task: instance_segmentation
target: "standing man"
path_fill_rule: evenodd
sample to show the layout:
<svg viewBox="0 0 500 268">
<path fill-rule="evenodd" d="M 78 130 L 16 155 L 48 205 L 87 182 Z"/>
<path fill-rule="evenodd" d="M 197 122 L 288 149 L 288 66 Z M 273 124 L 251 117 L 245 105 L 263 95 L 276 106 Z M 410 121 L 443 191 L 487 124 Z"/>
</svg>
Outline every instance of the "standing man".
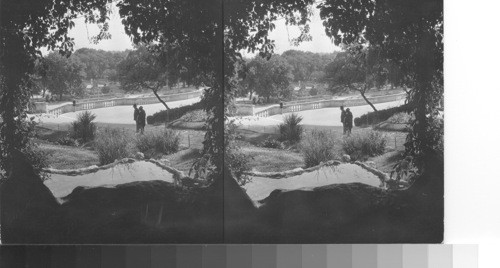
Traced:
<svg viewBox="0 0 500 268">
<path fill-rule="evenodd" d="M 133 104 L 134 112 L 134 120 L 136 123 L 136 133 L 140 132 L 139 131 L 139 123 L 138 119 L 139 115 L 139 109 L 137 108 L 137 104 Z"/>
<path fill-rule="evenodd" d="M 143 135 L 146 122 L 146 115 L 145 111 L 141 105 L 139 108 L 138 121 L 139 128 L 141 135 L 142 133 Z"/>
<path fill-rule="evenodd" d="M 345 124 L 346 111 L 344 110 L 344 106 L 340 106 L 341 114 L 341 121 L 343 125 L 343 133 L 345 136 L 346 132 L 346 122 Z"/>
<path fill-rule="evenodd" d="M 347 135 L 349 136 L 351 133 L 353 126 L 353 115 L 348 107 L 346 110 L 344 121 L 344 123 Z"/>
</svg>

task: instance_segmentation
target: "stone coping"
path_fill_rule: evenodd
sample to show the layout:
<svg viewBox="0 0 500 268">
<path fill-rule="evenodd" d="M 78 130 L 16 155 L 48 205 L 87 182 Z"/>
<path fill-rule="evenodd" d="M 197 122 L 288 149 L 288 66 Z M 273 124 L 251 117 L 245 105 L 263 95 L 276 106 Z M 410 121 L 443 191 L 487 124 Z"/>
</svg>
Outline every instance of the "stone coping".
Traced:
<svg viewBox="0 0 500 268">
<path fill-rule="evenodd" d="M 337 160 L 332 160 L 325 162 L 321 162 L 319 165 L 307 168 L 306 169 L 300 168 L 279 172 L 263 172 L 253 171 L 245 172 L 244 174 L 246 175 L 253 176 L 270 178 L 275 179 L 280 179 L 299 175 L 317 170 L 324 166 L 336 166 L 342 164 L 342 162 Z"/>
<path fill-rule="evenodd" d="M 353 163 L 359 166 L 373 174 L 379 178 L 384 184 L 389 180 L 389 176 L 385 173 L 370 166 L 365 163 L 358 161 L 356 161 Z"/>
<path fill-rule="evenodd" d="M 52 174 L 57 174 L 71 176 L 76 176 L 94 173 L 100 170 L 104 170 L 109 169 L 117 165 L 122 164 L 132 163 L 136 161 L 136 159 L 130 158 L 123 158 L 125 159 L 118 160 L 112 163 L 100 166 L 94 165 L 88 167 L 75 169 L 63 169 L 45 168 L 41 171 Z"/>
<path fill-rule="evenodd" d="M 150 162 L 167 171 L 173 175 L 174 182 L 177 183 L 185 179 L 191 179 L 186 176 L 183 172 L 176 169 L 168 166 L 164 164 L 159 161 L 153 159 L 139 160 L 132 158 L 123 158 L 112 163 L 105 165 L 100 166 L 94 165 L 88 167 L 76 169 L 62 169 L 46 168 L 41 171 L 48 173 L 71 176 L 78 176 L 98 172 L 96 171 L 109 169 L 121 164 L 127 164 L 136 162 L 141 161 Z"/>
<path fill-rule="evenodd" d="M 263 177 L 273 179 L 279 179 L 286 178 L 303 174 L 315 171 L 325 166 L 337 166 L 341 164 L 349 164 L 349 163 L 357 165 L 378 177 L 384 185 L 389 180 L 389 176 L 385 173 L 372 167 L 365 163 L 358 161 L 352 162 L 354 163 L 348 162 L 343 162 L 336 160 L 331 160 L 326 162 L 322 162 L 316 166 L 304 169 L 302 168 L 298 168 L 290 170 L 279 172 L 264 172 L 252 171 L 243 173 L 246 175 L 259 177 Z"/>
<path fill-rule="evenodd" d="M 173 174 L 174 183 L 177 187 L 178 186 L 182 185 L 182 181 L 189 180 L 193 180 L 193 179 L 185 175 L 184 172 L 178 170 L 172 167 L 170 167 L 164 164 L 157 160 L 153 159 L 146 159 L 148 160 L 143 160 L 152 163 L 165 170 Z"/>
<path fill-rule="evenodd" d="M 152 163 L 172 174 L 173 174 L 174 184 L 181 185 L 183 180 L 194 180 L 187 176 L 183 172 L 168 166 L 157 160 L 153 159 L 139 160 L 131 158 L 123 158 L 125 159 L 118 160 L 110 164 L 99 166 L 93 165 L 85 168 L 73 169 L 60 169 L 46 168 L 41 171 L 48 173 L 71 176 L 78 176 L 98 172 L 96 171 L 109 169 L 121 164 L 125 164 L 143 161 Z M 332 160 L 325 162 L 321 162 L 319 165 L 311 167 L 305 169 L 301 168 L 278 172 L 262 172 L 254 171 L 244 172 L 244 174 L 249 176 L 264 177 L 272 179 L 281 179 L 299 175 L 315 171 L 326 166 L 337 166 L 344 163 L 348 164 L 351 162 L 343 162 L 336 160 Z M 351 164 L 357 165 L 378 177 L 384 184 L 391 179 L 387 174 L 370 166 L 366 163 L 356 161 Z"/>
</svg>

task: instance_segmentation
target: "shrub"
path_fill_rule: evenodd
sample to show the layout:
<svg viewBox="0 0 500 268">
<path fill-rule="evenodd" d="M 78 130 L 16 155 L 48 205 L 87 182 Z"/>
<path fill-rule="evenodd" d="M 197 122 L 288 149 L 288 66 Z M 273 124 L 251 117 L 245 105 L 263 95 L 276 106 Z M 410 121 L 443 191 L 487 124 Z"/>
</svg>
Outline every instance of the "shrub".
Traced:
<svg viewBox="0 0 500 268">
<path fill-rule="evenodd" d="M 388 119 L 386 121 L 390 123 L 397 124 L 408 124 L 410 121 L 412 117 L 409 113 L 404 112 L 400 112 L 393 115 Z"/>
<path fill-rule="evenodd" d="M 224 151 L 224 165 L 228 168 L 235 178 L 239 185 L 244 185 L 252 180 L 245 172 L 250 170 L 249 160 L 253 157 L 243 154 L 240 144 L 236 141 L 237 135 L 236 130 L 237 126 L 234 122 L 234 120 L 230 120 L 229 122 L 226 122 L 224 130 L 224 144 L 225 142 Z"/>
<path fill-rule="evenodd" d="M 272 138 L 267 138 L 261 143 L 261 147 L 270 148 L 275 148 L 282 149 L 284 147 L 282 143 L 276 139 Z"/>
<path fill-rule="evenodd" d="M 136 146 L 139 151 L 145 154 L 146 157 L 149 158 L 153 157 L 159 154 L 170 154 L 178 151 L 179 148 L 180 138 L 179 132 L 170 129 L 166 129 L 159 133 L 149 132 L 142 135 L 137 136 L 136 141 Z"/>
<path fill-rule="evenodd" d="M 36 174 L 44 181 L 50 178 L 50 174 L 43 172 L 43 169 L 48 167 L 49 165 L 48 160 L 49 154 L 45 152 L 41 149 L 39 148 L 38 144 L 35 143 L 31 141 L 27 144 L 27 146 L 23 151 L 27 159 L 32 166 Z"/>
<path fill-rule="evenodd" d="M 284 142 L 296 143 L 300 141 L 303 132 L 303 128 L 300 124 L 303 119 L 302 117 L 294 113 L 291 114 L 285 117 L 284 122 L 279 125 L 280 136 L 280 140 Z"/>
<path fill-rule="evenodd" d="M 32 166 L 33 170 L 37 176 L 39 176 L 42 181 L 44 181 L 50 178 L 50 174 L 43 171 L 43 169 L 49 167 L 48 159 L 51 153 L 48 153 L 39 148 L 38 144 L 30 140 L 26 145 L 26 147 L 21 150 L 21 154 L 28 163 Z M 0 189 L 2 184 L 8 177 L 8 172 L 2 168 L 0 168 Z M 17 162 L 17 159 L 13 160 Z"/>
<path fill-rule="evenodd" d="M 83 143 L 93 140 L 95 136 L 96 128 L 95 124 L 93 121 L 97 116 L 89 111 L 86 111 L 78 114 L 77 120 L 72 123 L 72 131 L 71 138 L 78 140 Z"/>
<path fill-rule="evenodd" d="M 310 134 L 305 135 L 305 138 L 301 142 L 300 148 L 303 155 L 304 160 L 306 167 L 310 167 L 318 165 L 322 162 L 334 159 L 336 155 L 334 149 L 335 142 L 333 136 L 326 131 L 313 130 Z"/>
<path fill-rule="evenodd" d="M 244 173 L 249 170 L 250 170 L 249 157 L 242 152 L 240 148 L 235 148 L 235 146 L 232 150 L 226 151 L 224 158 L 225 163 L 228 163 L 228 166 L 232 172 L 234 177 L 238 183 L 238 184 L 242 186 L 246 184 L 251 181 L 251 178 Z"/>
<path fill-rule="evenodd" d="M 431 147 L 436 153 L 442 157 L 444 156 L 444 120 L 445 119 L 437 117 L 430 121 L 429 128 L 428 133 L 429 131 L 429 138 L 434 142 L 431 142 L 435 145 Z"/>
<path fill-rule="evenodd" d="M 76 140 L 70 137 L 70 136 L 66 136 L 57 140 L 57 142 L 59 145 L 70 146 L 78 146 L 79 144 L 78 140 Z"/>
<path fill-rule="evenodd" d="M 317 88 L 313 86 L 310 90 L 309 93 L 311 96 L 315 96 L 318 95 L 318 90 Z"/>
<path fill-rule="evenodd" d="M 151 125 L 156 124 L 160 124 L 178 119 L 187 113 L 191 111 L 198 110 L 203 110 L 206 106 L 204 101 L 201 101 L 190 105 L 173 108 L 169 110 L 164 110 L 156 113 L 150 116 L 147 116 L 147 123 Z"/>
<path fill-rule="evenodd" d="M 206 111 L 199 109 L 200 110 L 196 110 L 188 112 L 182 116 L 179 120 L 181 121 L 188 122 L 202 122 L 206 121 L 207 117 L 207 115 Z"/>
<path fill-rule="evenodd" d="M 106 94 L 110 93 L 111 89 L 109 86 L 104 86 L 101 88 L 101 92 L 104 94 Z"/>
<path fill-rule="evenodd" d="M 346 154 L 350 155 L 353 160 L 364 160 L 368 157 L 370 157 L 378 155 L 383 154 L 385 150 L 386 140 L 385 136 L 382 133 L 374 131 L 370 131 L 365 133 L 360 133 L 354 134 L 344 140 L 342 146 L 343 150 Z"/>
<path fill-rule="evenodd" d="M 97 137 L 95 141 L 95 150 L 98 154 L 99 160 L 101 165 L 112 163 L 116 160 L 122 159 L 131 156 L 130 140 L 126 133 L 118 129 L 106 129 L 103 131 L 98 133 Z"/>
<path fill-rule="evenodd" d="M 408 104 L 406 104 L 401 106 L 380 110 L 377 112 L 371 112 L 363 115 L 354 119 L 354 122 L 355 126 L 371 125 L 379 123 L 384 121 L 388 119 L 395 114 L 403 112 L 408 113 L 412 110 L 412 106 Z"/>
</svg>

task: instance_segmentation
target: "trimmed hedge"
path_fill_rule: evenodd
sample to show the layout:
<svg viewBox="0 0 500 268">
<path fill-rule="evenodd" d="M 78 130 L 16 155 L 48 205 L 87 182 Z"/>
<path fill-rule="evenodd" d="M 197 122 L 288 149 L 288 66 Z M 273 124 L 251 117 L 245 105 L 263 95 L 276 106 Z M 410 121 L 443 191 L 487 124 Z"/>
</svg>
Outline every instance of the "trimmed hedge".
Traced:
<svg viewBox="0 0 500 268">
<path fill-rule="evenodd" d="M 405 104 L 400 106 L 386 109 L 382 110 L 380 110 L 377 112 L 371 112 L 363 115 L 354 119 L 354 123 L 356 127 L 377 124 L 384 121 L 388 119 L 395 114 L 399 113 L 404 112 L 408 113 L 412 111 L 412 106 L 409 104 Z"/>
<path fill-rule="evenodd" d="M 149 125 L 160 124 L 173 121 L 178 119 L 180 118 L 187 113 L 193 111 L 203 109 L 205 108 L 205 102 L 201 101 L 190 105 L 173 108 L 169 110 L 165 110 L 161 111 L 149 116 L 147 116 L 147 122 Z"/>
</svg>

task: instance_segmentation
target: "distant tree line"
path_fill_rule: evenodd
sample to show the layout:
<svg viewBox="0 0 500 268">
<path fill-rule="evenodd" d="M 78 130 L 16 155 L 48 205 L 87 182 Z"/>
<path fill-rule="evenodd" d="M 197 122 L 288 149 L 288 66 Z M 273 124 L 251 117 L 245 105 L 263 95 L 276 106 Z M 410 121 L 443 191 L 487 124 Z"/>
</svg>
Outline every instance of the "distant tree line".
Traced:
<svg viewBox="0 0 500 268">
<path fill-rule="evenodd" d="M 36 61 L 35 72 L 32 76 L 35 86 L 32 90 L 32 94 L 40 94 L 45 97 L 47 90 L 61 99 L 63 95 L 80 96 L 84 94 L 85 83 L 92 83 L 95 87 L 98 81 L 119 82 L 123 91 L 128 92 L 139 92 L 145 90 L 151 90 L 158 98 L 158 91 L 165 87 L 170 88 L 180 84 L 184 87 L 199 82 L 200 76 L 191 71 L 185 66 L 175 65 L 173 59 L 167 63 L 161 62 L 166 51 L 155 51 L 153 46 L 137 45 L 133 50 L 121 51 L 108 51 L 85 48 L 78 49 L 70 56 L 63 56 L 56 52 L 52 52 Z M 164 102 L 159 98 L 162 103 L 168 108 Z"/>
<path fill-rule="evenodd" d="M 244 74 L 244 78 L 239 81 L 238 86 L 238 93 L 240 96 L 247 95 L 252 99 L 254 93 L 264 98 L 268 101 L 273 98 L 285 99 L 291 97 L 293 90 L 292 85 L 297 84 L 304 85 L 309 82 L 317 82 L 322 83 L 323 81 L 325 66 L 330 62 L 335 59 L 337 52 L 331 53 L 317 53 L 294 50 L 288 50 L 281 54 L 272 54 L 269 60 L 258 55 L 250 59 L 246 59 L 244 64 L 239 67 Z"/>
<path fill-rule="evenodd" d="M 303 87 L 308 83 L 317 83 L 326 84 L 329 91 L 333 93 L 348 91 L 358 91 L 365 100 L 376 110 L 366 97 L 366 93 L 372 88 L 379 88 L 387 84 L 399 86 L 404 82 L 396 65 L 379 56 L 379 50 L 373 47 L 361 47 L 351 46 L 345 48 L 343 52 L 323 53 L 317 53 L 294 50 L 289 50 L 279 54 L 272 54 L 269 60 L 258 56 L 244 61 L 238 68 L 244 75 L 238 84 L 238 95 L 252 97 L 256 94 L 269 102 L 272 99 L 286 99 L 291 97 L 293 92 L 293 85 L 299 84 Z M 120 82 L 121 88 L 126 92 L 139 92 L 145 90 L 151 90 L 168 109 L 167 105 L 158 97 L 158 92 L 165 87 L 174 87 L 180 83 L 184 86 L 203 83 L 203 78 L 194 71 L 197 67 L 189 65 L 176 65 L 175 54 L 168 51 L 159 51 L 152 45 L 138 45 L 132 50 L 115 52 L 84 48 L 76 50 L 70 57 L 62 56 L 54 51 L 37 61 L 34 79 L 36 86 L 33 93 L 45 95 L 47 89 L 60 98 L 64 95 L 81 96 L 84 92 L 84 82 L 103 80 L 111 82 Z"/>
<path fill-rule="evenodd" d="M 238 83 L 238 95 L 247 96 L 251 99 L 256 94 L 268 101 L 272 98 L 285 99 L 291 97 L 293 90 L 292 85 L 300 84 L 302 88 L 307 84 L 321 84 L 326 85 L 326 89 L 334 94 L 350 91 L 357 91 L 376 112 L 376 109 L 365 95 L 372 88 L 380 88 L 386 85 L 401 86 L 404 79 L 397 65 L 380 56 L 380 50 L 375 47 L 355 45 L 351 46 L 345 46 L 343 51 L 331 53 L 317 53 L 292 50 L 286 51 L 280 55 L 275 53 L 268 59 L 257 56 L 247 60 L 240 68 L 245 75 Z"/>
<path fill-rule="evenodd" d="M 348 91 L 357 91 L 372 108 L 376 111 L 378 111 L 365 95 L 371 88 L 379 89 L 385 85 L 398 86 L 402 85 L 403 77 L 397 65 L 381 56 L 381 52 L 379 48 L 372 46 L 351 45 L 345 47 L 345 51 L 337 54 L 336 58 L 325 66 L 324 75 L 321 79 L 328 84 L 328 90 L 334 93 L 338 93 Z"/>
<path fill-rule="evenodd" d="M 60 55 L 58 52 L 52 52 L 36 61 L 35 66 L 35 71 L 33 78 L 35 85 L 33 93 L 45 96 L 47 90 L 56 95 L 61 99 L 64 94 L 68 94 L 74 96 L 78 96 L 84 94 L 84 81 L 90 82 L 100 80 L 113 81 L 117 81 L 117 66 L 127 55 L 129 51 L 107 51 L 85 48 L 77 49 L 70 57 Z"/>
<path fill-rule="evenodd" d="M 121 85 L 121 88 L 126 92 L 139 92 L 145 90 L 151 90 L 157 98 L 165 107 L 168 111 L 170 109 L 166 103 L 159 97 L 159 91 L 165 87 L 171 88 L 181 83 L 183 87 L 194 84 L 196 85 L 208 82 L 196 71 L 196 67 L 192 65 L 195 62 L 190 62 L 180 65 L 175 57 L 179 57 L 171 50 L 158 50 L 153 44 L 136 46 L 135 50 L 130 51 L 125 58 L 118 63 L 117 68 L 117 78 Z"/>
</svg>

